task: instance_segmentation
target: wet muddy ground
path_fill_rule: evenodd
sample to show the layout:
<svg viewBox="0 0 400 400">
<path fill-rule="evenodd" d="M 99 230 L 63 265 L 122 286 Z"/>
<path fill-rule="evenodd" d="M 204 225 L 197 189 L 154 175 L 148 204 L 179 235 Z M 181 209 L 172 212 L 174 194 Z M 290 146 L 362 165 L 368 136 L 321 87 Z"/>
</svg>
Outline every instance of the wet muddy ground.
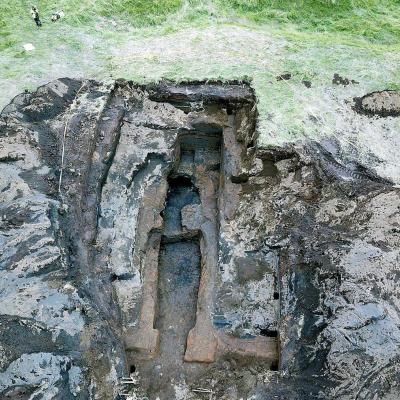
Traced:
<svg viewBox="0 0 400 400">
<path fill-rule="evenodd" d="M 121 392 L 163 399 L 203 399 L 210 394 L 196 392 L 196 387 L 212 391 L 214 398 L 227 400 L 250 399 L 390 399 L 399 397 L 400 334 L 398 269 L 399 249 L 399 190 L 388 180 L 350 158 L 333 136 L 319 143 L 306 141 L 279 147 L 257 147 L 257 103 L 251 88 L 244 83 L 199 82 L 177 85 L 167 82 L 145 86 L 119 81 L 110 86 L 95 82 L 60 79 L 31 94 L 20 95 L 2 112 L 0 124 L 0 173 L 1 296 L 0 336 L 2 349 L 0 361 L 0 396 L 55 396 L 66 400 L 119 399 Z M 388 108 L 380 93 L 362 98 L 369 112 Z M 62 183 L 58 192 L 61 148 L 65 145 Z M 122 385 L 120 380 L 133 372 L 139 384 Z M 184 362 L 189 347 L 193 362 Z"/>
</svg>

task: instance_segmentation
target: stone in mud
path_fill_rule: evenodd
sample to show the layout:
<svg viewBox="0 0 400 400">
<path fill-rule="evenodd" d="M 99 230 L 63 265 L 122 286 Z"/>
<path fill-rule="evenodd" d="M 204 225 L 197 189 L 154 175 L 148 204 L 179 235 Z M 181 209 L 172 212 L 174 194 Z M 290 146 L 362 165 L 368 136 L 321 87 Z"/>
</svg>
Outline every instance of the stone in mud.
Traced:
<svg viewBox="0 0 400 400">
<path fill-rule="evenodd" d="M 184 206 L 181 211 L 182 224 L 183 228 L 184 228 L 190 231 L 195 231 L 199 230 L 203 221 L 203 218 L 200 205 L 194 204 L 189 204 L 191 205 Z"/>
</svg>

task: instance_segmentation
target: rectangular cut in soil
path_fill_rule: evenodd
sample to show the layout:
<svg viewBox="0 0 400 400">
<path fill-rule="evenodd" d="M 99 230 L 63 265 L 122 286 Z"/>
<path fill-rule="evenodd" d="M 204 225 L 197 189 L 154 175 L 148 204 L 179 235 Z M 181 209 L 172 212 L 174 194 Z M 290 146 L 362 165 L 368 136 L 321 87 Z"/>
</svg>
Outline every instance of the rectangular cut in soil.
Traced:
<svg viewBox="0 0 400 400">
<path fill-rule="evenodd" d="M 168 179 L 168 190 L 165 207 L 162 214 L 164 222 L 158 260 L 158 275 L 157 302 L 154 327 L 159 333 L 160 342 L 157 354 L 153 359 L 139 363 L 139 370 L 142 374 L 144 386 L 148 387 L 149 392 L 158 397 L 162 392 L 164 396 L 172 396 L 170 382 L 182 379 L 194 373 L 197 374 L 203 366 L 183 363 L 188 334 L 195 324 L 201 269 L 201 257 L 199 233 L 195 231 L 188 235 L 188 231 L 183 228 L 182 223 L 181 211 L 186 205 L 200 205 L 200 197 L 197 189 L 193 183 L 194 178 L 193 173 L 196 155 L 194 150 L 181 149 L 179 164 Z"/>
<path fill-rule="evenodd" d="M 180 241 L 172 243 L 163 243 L 160 250 L 159 267 L 158 312 L 156 318 L 155 328 L 160 330 L 160 357 L 163 361 L 164 369 L 175 368 L 182 364 L 188 332 L 195 325 L 195 320 L 197 301 L 197 295 L 200 277 L 200 249 L 198 240 L 190 240 L 188 241 Z"/>
<path fill-rule="evenodd" d="M 200 264 L 201 258 L 199 241 L 197 237 L 189 240 L 182 237 L 181 210 L 186 204 L 199 204 L 199 197 L 189 178 L 177 177 L 169 180 L 169 188 L 166 205 L 164 212 L 164 233 L 161 244 L 158 268 L 159 279 L 158 290 L 158 307 L 154 327 L 160 331 L 160 354 L 166 368 L 169 363 L 173 369 L 181 364 L 185 349 L 186 338 L 190 329 L 194 326 L 200 277 Z"/>
<path fill-rule="evenodd" d="M 220 225 L 230 213 L 230 209 L 238 197 L 239 189 L 234 178 L 240 175 L 242 145 L 237 142 L 235 135 L 235 119 L 221 111 L 212 111 L 210 117 L 200 117 L 193 130 L 183 130 L 178 134 L 172 159 L 160 185 L 164 202 L 155 202 L 159 205 L 156 214 L 152 208 L 153 200 L 150 195 L 147 201 L 150 206 L 145 212 L 153 218 L 141 218 L 146 224 L 163 217 L 151 230 L 146 226 L 149 236 L 143 251 L 142 275 L 143 287 L 143 299 L 139 322 L 129 333 L 129 359 L 140 376 L 140 386 L 151 400 L 175 398 L 175 385 L 183 382 L 188 385 L 193 385 L 226 358 L 234 358 L 250 364 L 255 360 L 271 362 L 277 360 L 276 340 L 263 336 L 248 338 L 237 337 L 213 325 L 219 268 Z M 212 121 L 224 118 L 219 126 L 215 122 L 205 123 L 208 118 Z"/>
</svg>

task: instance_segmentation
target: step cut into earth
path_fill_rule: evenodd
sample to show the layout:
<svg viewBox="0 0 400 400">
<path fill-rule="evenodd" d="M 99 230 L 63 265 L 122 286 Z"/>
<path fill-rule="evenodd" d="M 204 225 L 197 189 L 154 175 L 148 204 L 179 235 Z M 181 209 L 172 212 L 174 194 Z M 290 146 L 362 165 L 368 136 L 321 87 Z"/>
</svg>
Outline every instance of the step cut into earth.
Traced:
<svg viewBox="0 0 400 400">
<path fill-rule="evenodd" d="M 398 263 L 400 255 L 399 189 L 359 164 L 347 161 L 336 140 L 327 138 L 321 143 L 305 141 L 280 147 L 259 147 L 257 139 L 257 109 L 254 91 L 244 82 L 193 82 L 178 84 L 166 81 L 144 86 L 121 80 L 105 84 L 87 80 L 59 79 L 31 93 L 22 94 L 3 110 L 0 121 L 0 279 L 0 398 L 120 399 L 130 392 L 133 399 L 230 399 L 392 399 L 400 396 L 400 301 Z M 355 101 L 352 112 L 379 112 L 381 117 L 396 117 L 397 98 L 390 102 L 390 112 L 371 94 Z"/>
</svg>

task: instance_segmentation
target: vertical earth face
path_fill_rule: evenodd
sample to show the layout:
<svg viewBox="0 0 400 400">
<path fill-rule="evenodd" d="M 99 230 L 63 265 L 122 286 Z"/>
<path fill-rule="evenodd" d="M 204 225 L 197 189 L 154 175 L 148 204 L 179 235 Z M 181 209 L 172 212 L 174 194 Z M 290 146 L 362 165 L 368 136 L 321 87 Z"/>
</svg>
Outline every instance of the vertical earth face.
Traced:
<svg viewBox="0 0 400 400">
<path fill-rule="evenodd" d="M 123 81 L 106 84 L 62 78 L 16 98 L 0 114 L 0 397 L 7 399 L 241 399 L 394 399 L 400 398 L 400 304 L 399 273 L 400 235 L 399 190 L 373 171 L 357 164 L 329 137 L 320 142 L 305 141 L 278 147 L 258 147 L 256 97 L 249 85 L 239 82 L 194 82 L 177 85 L 169 82 L 143 86 Z M 355 101 L 349 112 L 362 112 L 365 118 L 397 118 L 398 92 L 373 93 Z"/>
</svg>

